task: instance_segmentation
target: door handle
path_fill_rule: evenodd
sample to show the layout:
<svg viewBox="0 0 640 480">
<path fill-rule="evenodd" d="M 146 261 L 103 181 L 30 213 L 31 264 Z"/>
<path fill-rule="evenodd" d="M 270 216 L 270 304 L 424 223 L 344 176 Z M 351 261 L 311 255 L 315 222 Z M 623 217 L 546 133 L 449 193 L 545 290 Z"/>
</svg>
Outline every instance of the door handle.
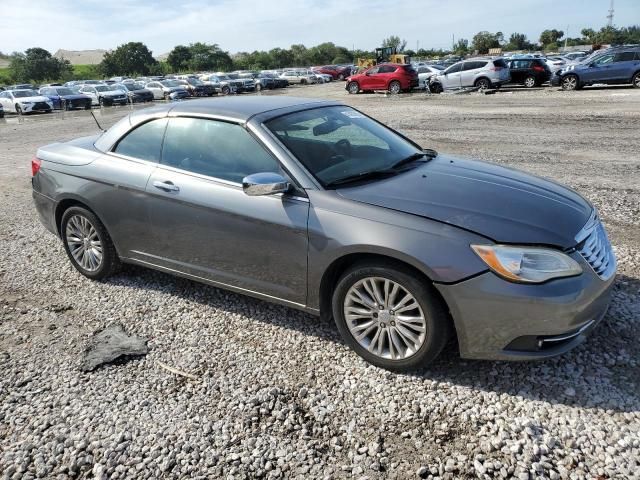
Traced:
<svg viewBox="0 0 640 480">
<path fill-rule="evenodd" d="M 153 181 L 153 186 L 159 189 L 169 192 L 177 192 L 181 189 L 176 185 L 175 185 L 170 181 L 160 182 L 162 181 Z"/>
</svg>

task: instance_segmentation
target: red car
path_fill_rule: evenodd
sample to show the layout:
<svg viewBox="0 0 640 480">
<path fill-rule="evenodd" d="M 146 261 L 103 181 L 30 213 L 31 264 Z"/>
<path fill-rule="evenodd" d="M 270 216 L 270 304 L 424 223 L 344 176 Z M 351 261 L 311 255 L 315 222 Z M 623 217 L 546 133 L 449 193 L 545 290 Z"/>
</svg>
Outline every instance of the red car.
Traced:
<svg viewBox="0 0 640 480">
<path fill-rule="evenodd" d="M 314 67 L 312 70 L 316 72 L 324 74 L 328 74 L 332 76 L 334 80 L 342 80 L 346 78 L 348 73 L 350 69 L 348 68 L 331 65 L 324 66 Z"/>
<path fill-rule="evenodd" d="M 394 94 L 404 91 L 409 91 L 419 85 L 418 74 L 414 68 L 410 65 L 385 63 L 372 67 L 360 74 L 353 75 L 347 78 L 346 89 L 350 94 L 355 94 L 361 91 L 386 90 Z"/>
</svg>

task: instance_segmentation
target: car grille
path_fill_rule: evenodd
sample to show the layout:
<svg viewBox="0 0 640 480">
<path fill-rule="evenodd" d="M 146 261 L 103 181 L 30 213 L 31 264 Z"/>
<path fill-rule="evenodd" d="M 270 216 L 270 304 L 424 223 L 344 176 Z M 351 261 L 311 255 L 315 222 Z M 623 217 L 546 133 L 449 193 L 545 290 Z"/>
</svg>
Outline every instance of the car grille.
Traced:
<svg viewBox="0 0 640 480">
<path fill-rule="evenodd" d="M 32 108 L 34 110 L 49 110 L 51 107 L 45 102 L 36 102 Z"/>
<path fill-rule="evenodd" d="M 593 215 L 591 219 L 576 238 L 579 242 L 577 250 L 589 264 L 598 276 L 604 280 L 610 278 L 615 271 L 616 267 L 616 260 L 606 232 L 597 215 Z"/>
</svg>

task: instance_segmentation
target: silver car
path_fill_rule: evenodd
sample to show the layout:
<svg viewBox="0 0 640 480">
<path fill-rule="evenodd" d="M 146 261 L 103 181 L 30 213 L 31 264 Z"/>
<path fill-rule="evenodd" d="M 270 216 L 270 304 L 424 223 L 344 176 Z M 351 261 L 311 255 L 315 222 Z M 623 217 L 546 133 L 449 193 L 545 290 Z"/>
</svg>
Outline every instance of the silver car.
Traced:
<svg viewBox="0 0 640 480">
<path fill-rule="evenodd" d="M 42 223 L 61 240 L 72 265 L 84 276 L 98 280 L 115 273 L 123 262 L 141 265 L 335 319 L 344 341 L 366 360 L 385 368 L 399 370 L 421 366 L 436 358 L 451 336 L 456 336 L 462 357 L 492 359 L 536 359 L 563 353 L 581 343 L 606 313 L 617 265 L 605 231 L 592 205 L 573 191 L 558 184 L 495 165 L 450 157 L 422 147 L 359 111 L 336 102 L 279 96 L 258 96 L 194 100 L 134 111 L 101 135 L 41 147 L 32 163 L 33 198 Z"/>
<path fill-rule="evenodd" d="M 450 90 L 475 87 L 482 89 L 497 88 L 504 84 L 509 82 L 511 78 L 508 66 L 503 58 L 476 58 L 466 60 L 453 64 L 441 73 L 431 78 L 430 88 L 432 92 L 439 93 L 445 90 Z"/>
</svg>

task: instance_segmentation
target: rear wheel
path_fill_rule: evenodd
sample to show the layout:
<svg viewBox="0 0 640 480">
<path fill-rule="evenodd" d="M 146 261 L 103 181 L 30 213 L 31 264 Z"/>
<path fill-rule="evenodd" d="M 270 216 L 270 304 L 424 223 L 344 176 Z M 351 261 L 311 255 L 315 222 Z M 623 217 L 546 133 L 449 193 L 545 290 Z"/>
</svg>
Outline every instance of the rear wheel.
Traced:
<svg viewBox="0 0 640 480">
<path fill-rule="evenodd" d="M 393 80 L 395 81 L 390 82 L 388 89 L 389 93 L 393 94 L 397 94 L 401 92 L 402 90 L 400 82 Z"/>
<path fill-rule="evenodd" d="M 332 298 L 333 315 L 342 337 L 352 349 L 370 363 L 391 370 L 403 370 L 423 366 L 434 360 L 442 350 L 450 336 L 450 325 L 446 310 L 432 288 L 416 278 L 415 273 L 400 266 L 381 262 L 370 264 L 357 264 L 346 272 L 338 282 Z"/>
<path fill-rule="evenodd" d="M 524 80 L 524 86 L 528 88 L 532 88 L 536 86 L 536 80 L 534 76 L 527 76 Z"/>
<path fill-rule="evenodd" d="M 491 84 L 489 80 L 485 78 L 481 78 L 477 80 L 476 80 L 474 84 L 475 87 L 480 89 L 481 90 L 486 90 L 490 88 Z"/>
<path fill-rule="evenodd" d="M 562 89 L 566 91 L 571 91 L 579 89 L 579 81 L 577 76 L 575 75 L 567 75 L 561 80 Z"/>
<path fill-rule="evenodd" d="M 230 87 L 226 86 L 223 86 L 221 90 L 224 95 L 228 95 L 230 92 Z"/>
<path fill-rule="evenodd" d="M 349 94 L 357 94 L 359 91 L 359 86 L 357 82 L 350 82 L 347 87 L 347 92 L 348 90 Z"/>
<path fill-rule="evenodd" d="M 640 88 L 640 71 L 633 76 L 632 81 L 633 86 L 637 88 Z"/>
<path fill-rule="evenodd" d="M 255 90 L 258 92 L 262 90 L 263 87 L 262 87 L 261 83 L 257 83 L 255 86 Z"/>
<path fill-rule="evenodd" d="M 82 274 L 91 279 L 97 280 L 105 278 L 116 272 L 120 266 L 120 261 L 112 241 L 104 226 L 93 213 L 83 207 L 71 207 L 64 212 L 61 222 L 61 234 L 65 250 L 73 266 Z"/>
</svg>

